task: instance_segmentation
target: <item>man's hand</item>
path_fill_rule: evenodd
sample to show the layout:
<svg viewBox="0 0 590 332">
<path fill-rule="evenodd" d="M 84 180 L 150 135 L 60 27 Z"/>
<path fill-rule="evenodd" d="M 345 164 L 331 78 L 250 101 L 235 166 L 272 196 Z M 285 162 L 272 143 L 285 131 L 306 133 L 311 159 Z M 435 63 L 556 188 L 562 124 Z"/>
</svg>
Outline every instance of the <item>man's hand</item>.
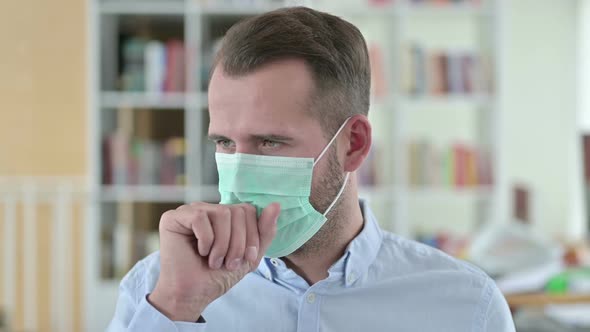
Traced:
<svg viewBox="0 0 590 332">
<path fill-rule="evenodd" d="M 164 213 L 161 218 L 159 226 L 160 238 L 160 263 L 161 267 L 159 279 L 154 290 L 148 297 L 150 303 L 169 318 L 176 321 L 196 321 L 208 304 L 224 294 L 248 273 L 256 269 L 265 252 L 270 245 L 276 233 L 276 222 L 280 212 L 280 205 L 276 203 L 271 204 L 262 211 L 260 218 L 256 217 L 256 209 L 250 204 L 222 205 L 203 203 L 192 203 Z"/>
</svg>

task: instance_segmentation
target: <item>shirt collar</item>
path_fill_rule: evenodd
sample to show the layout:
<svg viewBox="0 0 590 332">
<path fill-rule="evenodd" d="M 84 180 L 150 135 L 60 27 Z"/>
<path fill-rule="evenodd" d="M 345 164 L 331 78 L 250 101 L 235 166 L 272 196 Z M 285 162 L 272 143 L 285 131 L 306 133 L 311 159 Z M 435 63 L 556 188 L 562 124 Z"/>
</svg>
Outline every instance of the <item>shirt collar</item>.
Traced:
<svg viewBox="0 0 590 332">
<path fill-rule="evenodd" d="M 349 244 L 344 254 L 329 270 L 330 275 L 339 273 L 343 274 L 345 287 L 349 287 L 357 280 L 366 273 L 370 265 L 372 264 L 376 257 L 382 242 L 382 232 L 375 217 L 368 205 L 364 200 L 359 199 L 359 204 L 363 215 L 364 223 L 363 229 Z M 273 281 L 278 276 L 284 274 L 288 269 L 284 262 L 280 259 L 273 259 L 265 256 L 258 267 L 257 271 L 266 278 Z"/>
<path fill-rule="evenodd" d="M 345 285 L 348 287 L 366 273 L 369 267 L 375 260 L 382 243 L 382 237 L 383 235 L 376 218 L 364 199 L 359 201 L 364 220 L 364 227 L 354 240 L 350 243 L 344 256 L 348 256 L 344 266 Z"/>
</svg>

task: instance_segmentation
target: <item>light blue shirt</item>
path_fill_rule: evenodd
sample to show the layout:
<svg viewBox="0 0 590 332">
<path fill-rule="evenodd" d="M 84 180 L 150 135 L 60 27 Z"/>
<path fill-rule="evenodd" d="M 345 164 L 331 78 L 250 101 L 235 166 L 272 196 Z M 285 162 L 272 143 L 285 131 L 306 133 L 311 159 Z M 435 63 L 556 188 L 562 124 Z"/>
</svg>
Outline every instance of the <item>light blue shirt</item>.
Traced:
<svg viewBox="0 0 590 332">
<path fill-rule="evenodd" d="M 504 298 L 492 280 L 478 269 L 432 248 L 381 230 L 368 205 L 360 201 L 365 223 L 362 231 L 349 245 L 344 255 L 329 270 L 329 277 L 311 286 L 279 259 L 264 258 L 256 271 L 247 275 L 227 293 L 210 304 L 202 314 L 207 323 L 173 322 L 148 303 L 146 297 L 154 289 L 159 273 L 159 254 L 155 253 L 137 263 L 122 281 L 116 311 L 107 331 L 202 331 L 213 332 L 248 331 L 288 332 L 339 331 L 397 331 L 502 332 L 515 330 L 509 309 Z"/>
</svg>

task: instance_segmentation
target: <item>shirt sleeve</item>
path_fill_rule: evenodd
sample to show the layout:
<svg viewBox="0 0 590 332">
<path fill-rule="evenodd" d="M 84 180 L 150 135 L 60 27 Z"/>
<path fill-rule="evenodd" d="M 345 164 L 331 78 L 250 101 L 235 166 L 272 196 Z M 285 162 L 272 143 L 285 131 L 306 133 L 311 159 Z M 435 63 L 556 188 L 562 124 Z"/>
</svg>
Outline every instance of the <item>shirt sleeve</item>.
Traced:
<svg viewBox="0 0 590 332">
<path fill-rule="evenodd" d="M 515 327 L 509 307 L 502 293 L 492 280 L 489 280 L 487 287 L 489 287 L 488 293 L 490 295 L 485 318 L 485 327 L 484 331 L 491 332 L 515 332 Z"/>
<path fill-rule="evenodd" d="M 123 279 L 119 287 L 119 295 L 114 316 L 107 329 L 107 332 L 150 332 L 154 331 L 191 332 L 205 332 L 207 323 L 176 322 L 169 319 L 150 304 L 147 300 L 147 296 L 151 290 L 142 289 L 140 279 L 147 272 L 143 261 L 139 261 L 135 266 Z"/>
</svg>

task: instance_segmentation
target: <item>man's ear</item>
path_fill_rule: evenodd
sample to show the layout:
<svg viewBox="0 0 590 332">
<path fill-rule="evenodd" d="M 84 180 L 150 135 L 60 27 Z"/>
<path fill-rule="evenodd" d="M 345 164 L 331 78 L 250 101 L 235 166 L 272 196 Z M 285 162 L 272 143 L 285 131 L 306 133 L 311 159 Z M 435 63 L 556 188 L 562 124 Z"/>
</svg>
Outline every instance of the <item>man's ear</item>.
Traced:
<svg viewBox="0 0 590 332">
<path fill-rule="evenodd" d="M 345 130 L 347 138 L 347 145 L 345 149 L 346 153 L 345 158 L 343 163 L 344 171 L 349 172 L 354 172 L 359 168 L 369 153 L 372 141 L 372 129 L 367 117 L 363 115 L 355 115 L 348 121 L 347 126 L 349 129 Z"/>
</svg>

